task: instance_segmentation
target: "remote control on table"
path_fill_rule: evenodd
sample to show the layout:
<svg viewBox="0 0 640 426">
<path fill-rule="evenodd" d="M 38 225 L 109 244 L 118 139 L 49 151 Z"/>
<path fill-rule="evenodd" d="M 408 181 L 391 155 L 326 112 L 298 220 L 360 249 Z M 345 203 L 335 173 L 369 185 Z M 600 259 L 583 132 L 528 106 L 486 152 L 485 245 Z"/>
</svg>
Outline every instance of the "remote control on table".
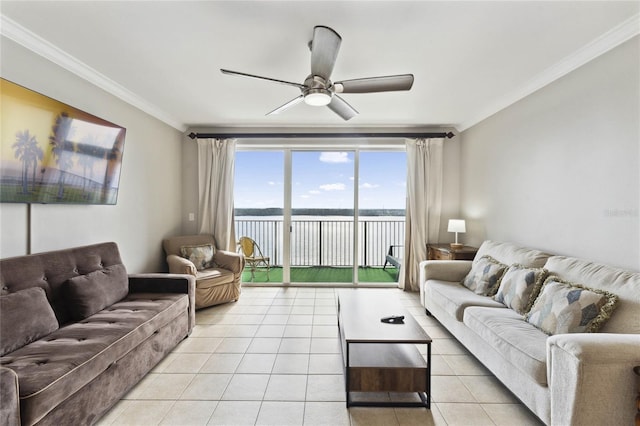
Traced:
<svg viewBox="0 0 640 426">
<path fill-rule="evenodd" d="M 391 315 L 393 316 L 389 316 L 381 318 L 381 322 L 388 323 L 396 324 L 403 323 L 404 319 L 404 316 L 400 315 Z"/>
</svg>

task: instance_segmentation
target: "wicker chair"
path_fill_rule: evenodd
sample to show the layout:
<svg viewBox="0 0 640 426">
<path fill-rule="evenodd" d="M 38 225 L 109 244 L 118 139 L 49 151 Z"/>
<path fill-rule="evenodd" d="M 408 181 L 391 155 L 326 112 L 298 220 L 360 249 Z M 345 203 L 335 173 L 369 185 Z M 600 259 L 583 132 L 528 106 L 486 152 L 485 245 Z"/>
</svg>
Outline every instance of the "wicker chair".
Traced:
<svg viewBox="0 0 640 426">
<path fill-rule="evenodd" d="M 244 255 L 246 265 L 250 266 L 251 270 L 251 281 L 255 280 L 255 272 L 258 267 L 266 267 L 267 271 L 267 280 L 269 280 L 270 264 L 270 257 L 263 255 L 261 250 L 257 243 L 252 239 L 246 236 L 240 238 L 238 244 L 238 251 Z"/>
</svg>

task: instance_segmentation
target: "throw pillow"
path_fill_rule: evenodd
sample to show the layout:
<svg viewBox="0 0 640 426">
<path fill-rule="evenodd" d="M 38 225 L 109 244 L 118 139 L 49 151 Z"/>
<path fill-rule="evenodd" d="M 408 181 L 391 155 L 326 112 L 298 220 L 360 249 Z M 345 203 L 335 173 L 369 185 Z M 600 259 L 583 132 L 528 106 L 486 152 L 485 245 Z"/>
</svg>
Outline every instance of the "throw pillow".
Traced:
<svg viewBox="0 0 640 426">
<path fill-rule="evenodd" d="M 545 281 L 539 296 L 534 303 L 530 311 L 526 316 L 526 321 L 548 334 L 596 332 L 606 321 L 610 316 L 617 302 L 618 297 L 606 291 L 588 288 L 562 280 L 555 276 L 550 276 Z"/>
<path fill-rule="evenodd" d="M 214 266 L 213 259 L 215 252 L 215 248 L 210 244 L 205 244 L 201 245 L 188 245 L 180 247 L 181 256 L 191 261 L 195 266 L 197 270 L 201 270 L 210 268 Z"/>
<path fill-rule="evenodd" d="M 65 282 L 65 290 L 68 301 L 67 302 L 72 318 L 76 320 L 82 320 L 119 301 L 126 297 L 128 293 L 128 277 L 124 265 L 120 264 L 116 264 L 90 273 L 85 275 L 81 275 L 71 278 Z"/>
<path fill-rule="evenodd" d="M 473 291 L 477 294 L 487 296 L 492 296 L 496 293 L 501 278 L 508 266 L 501 263 L 490 256 L 485 255 L 473 263 L 472 269 L 462 281 L 461 284 Z"/>
<path fill-rule="evenodd" d="M 44 289 L 37 287 L 33 287 L 5 295 L 0 296 L 0 356 L 7 354 L 47 335 L 58 329 L 59 325 L 54 312 L 47 299 Z"/>
<path fill-rule="evenodd" d="M 507 269 L 502 278 L 497 292 L 493 299 L 499 302 L 519 313 L 524 314 L 529 311 L 540 290 L 548 271 L 542 268 L 528 268 L 522 265 L 514 264 Z"/>
</svg>

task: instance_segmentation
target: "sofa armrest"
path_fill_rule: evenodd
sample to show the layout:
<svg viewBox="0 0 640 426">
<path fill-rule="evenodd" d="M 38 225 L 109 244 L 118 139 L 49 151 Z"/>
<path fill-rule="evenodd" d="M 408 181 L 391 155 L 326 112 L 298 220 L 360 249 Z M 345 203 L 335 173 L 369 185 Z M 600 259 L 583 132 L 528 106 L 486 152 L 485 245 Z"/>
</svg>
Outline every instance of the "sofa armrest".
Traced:
<svg viewBox="0 0 640 426">
<path fill-rule="evenodd" d="M 472 261 L 460 260 L 426 260 L 419 263 L 419 276 L 420 300 L 424 302 L 424 286 L 427 280 L 433 279 L 438 280 L 460 282 L 468 273 L 471 269 Z"/>
<path fill-rule="evenodd" d="M 167 256 L 166 260 L 169 267 L 169 273 L 176 274 L 186 274 L 196 276 L 197 270 L 194 264 L 189 260 L 180 256 L 172 254 Z"/>
<path fill-rule="evenodd" d="M 636 410 L 637 381 L 632 368 L 640 363 L 640 335 L 629 334 L 577 333 L 551 336 L 547 341 L 548 381 L 550 388 L 551 410 L 551 423 L 560 425 L 633 424 Z"/>
<path fill-rule="evenodd" d="M 424 282 L 430 279 L 459 282 L 466 276 L 471 269 L 472 261 L 460 260 L 428 260 L 420 262 L 420 282 Z"/>
<path fill-rule="evenodd" d="M 0 424 L 10 426 L 20 426 L 20 410 L 19 391 L 18 376 L 12 369 L 4 367 L 0 367 Z"/>
<path fill-rule="evenodd" d="M 214 261 L 216 265 L 222 268 L 230 271 L 235 274 L 239 274 L 243 271 L 245 264 L 244 256 L 242 254 L 229 251 L 221 250 L 216 250 L 214 257 Z"/>
<path fill-rule="evenodd" d="M 194 276 L 186 274 L 145 273 L 147 274 L 129 274 L 129 293 L 181 293 L 188 294 L 189 302 L 189 333 L 195 324 L 195 295 L 196 281 Z"/>
</svg>

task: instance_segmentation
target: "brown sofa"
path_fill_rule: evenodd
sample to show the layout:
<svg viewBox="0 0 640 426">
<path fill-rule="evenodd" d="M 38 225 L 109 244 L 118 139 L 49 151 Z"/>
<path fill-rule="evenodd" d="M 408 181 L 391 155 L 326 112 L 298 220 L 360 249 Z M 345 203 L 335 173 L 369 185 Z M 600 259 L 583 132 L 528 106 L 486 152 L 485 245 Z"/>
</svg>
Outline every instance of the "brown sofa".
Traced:
<svg viewBox="0 0 640 426">
<path fill-rule="evenodd" d="M 194 276 L 196 280 L 196 288 L 195 305 L 198 309 L 238 300 L 241 292 L 241 275 L 245 265 L 245 259 L 243 255 L 238 253 L 217 249 L 213 235 L 208 234 L 169 237 L 163 240 L 163 246 L 170 273 L 187 274 Z M 199 269 L 190 259 L 183 257 L 182 248 L 187 247 L 201 247 L 208 246 L 213 254 L 212 265 Z"/>
<path fill-rule="evenodd" d="M 93 245 L 5 259 L 0 260 L 0 425 L 30 425 L 93 424 L 181 341 L 189 334 L 195 324 L 195 280 L 189 275 L 155 274 L 126 274 L 116 243 L 102 243 Z"/>
</svg>

